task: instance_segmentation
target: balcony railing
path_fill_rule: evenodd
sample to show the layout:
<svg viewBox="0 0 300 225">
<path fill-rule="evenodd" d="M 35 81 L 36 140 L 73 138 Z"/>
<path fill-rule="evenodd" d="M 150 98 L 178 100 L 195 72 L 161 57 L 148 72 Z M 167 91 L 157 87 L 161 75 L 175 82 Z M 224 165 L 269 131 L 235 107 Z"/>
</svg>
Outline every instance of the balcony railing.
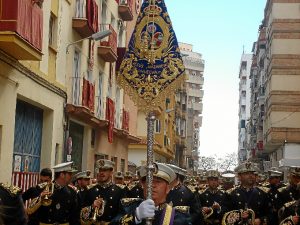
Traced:
<svg viewBox="0 0 300 225">
<path fill-rule="evenodd" d="M 119 4 L 118 11 L 121 19 L 125 21 L 132 21 L 133 19 L 133 0 L 117 0 L 118 4 Z"/>
<path fill-rule="evenodd" d="M 76 106 L 82 106 L 87 108 L 92 112 L 94 111 L 95 97 L 95 85 L 90 82 L 84 78 L 78 77 L 73 77 L 72 80 L 72 104 Z"/>
<path fill-rule="evenodd" d="M 100 26 L 101 30 L 111 30 L 112 32 L 112 34 L 102 40 L 101 40 L 100 44 L 98 48 L 98 55 L 106 62 L 115 62 L 117 59 L 117 34 L 113 27 L 109 24 L 103 24 L 101 25 Z"/>
<path fill-rule="evenodd" d="M 73 24 L 72 22 L 73 27 L 80 35 L 80 36 L 84 38 L 90 36 L 95 33 L 99 31 L 98 10 L 98 6 L 95 0 L 76 0 L 75 7 L 75 14 L 73 18 Z"/>
<path fill-rule="evenodd" d="M 43 12 L 39 5 L 35 3 L 31 0 L 0 0 L 0 49 L 4 51 L 8 54 L 19 60 L 41 60 L 42 54 L 43 26 Z"/>
</svg>

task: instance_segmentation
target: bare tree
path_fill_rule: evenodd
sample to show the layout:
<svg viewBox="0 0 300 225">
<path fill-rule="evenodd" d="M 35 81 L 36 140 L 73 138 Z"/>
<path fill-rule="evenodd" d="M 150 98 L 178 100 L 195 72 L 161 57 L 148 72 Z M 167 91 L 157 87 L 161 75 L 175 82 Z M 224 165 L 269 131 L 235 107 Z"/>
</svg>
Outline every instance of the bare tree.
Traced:
<svg viewBox="0 0 300 225">
<path fill-rule="evenodd" d="M 223 157 L 218 157 L 217 155 L 211 156 L 203 156 L 199 157 L 199 169 L 203 170 L 207 170 L 216 169 L 220 171 L 220 172 L 228 170 L 233 170 L 238 164 L 238 156 L 236 152 L 231 152 L 233 153 L 228 153 Z"/>
</svg>

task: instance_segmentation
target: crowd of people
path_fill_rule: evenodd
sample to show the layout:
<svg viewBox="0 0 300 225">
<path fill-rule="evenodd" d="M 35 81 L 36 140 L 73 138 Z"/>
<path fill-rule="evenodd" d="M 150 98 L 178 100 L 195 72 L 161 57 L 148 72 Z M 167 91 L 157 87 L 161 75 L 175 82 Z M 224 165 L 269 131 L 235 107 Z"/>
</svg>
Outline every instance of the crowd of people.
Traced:
<svg viewBox="0 0 300 225">
<path fill-rule="evenodd" d="M 52 170 L 48 168 L 42 169 L 40 173 L 40 184 L 23 191 L 16 187 L 0 184 L 0 225 L 66 225 L 91 224 L 99 225 L 108 224 L 115 225 L 148 224 L 148 220 L 154 225 L 228 225 L 269 225 L 299 224 L 300 167 L 289 167 L 288 184 L 282 182 L 283 173 L 276 168 L 271 168 L 268 172 L 268 179 L 263 179 L 257 174 L 259 170 L 254 163 L 248 161 L 241 164 L 235 169 L 235 173 L 228 171 L 222 174 L 215 170 L 204 171 L 196 177 L 187 176 L 185 170 L 172 164 L 155 163 L 153 175 L 151 198 L 147 198 L 147 169 L 144 165 L 138 168 L 136 174 L 129 172 L 113 172 L 114 165 L 113 161 L 100 159 L 96 164 L 95 179 L 91 179 L 91 171 L 75 171 L 72 167 L 72 162 L 59 164 L 52 168 L 54 172 L 54 177 L 52 177 Z"/>
</svg>

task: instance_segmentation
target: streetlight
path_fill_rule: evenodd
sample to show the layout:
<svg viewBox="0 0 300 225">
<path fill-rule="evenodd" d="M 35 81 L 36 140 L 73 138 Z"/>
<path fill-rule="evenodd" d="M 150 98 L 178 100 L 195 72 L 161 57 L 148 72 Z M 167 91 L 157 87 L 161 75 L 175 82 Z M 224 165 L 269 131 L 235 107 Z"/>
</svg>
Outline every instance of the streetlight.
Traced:
<svg viewBox="0 0 300 225">
<path fill-rule="evenodd" d="M 112 35 L 112 31 L 110 30 L 106 30 L 102 31 L 95 33 L 92 35 L 87 37 L 71 43 L 67 45 L 66 50 L 67 55 L 69 52 L 69 48 L 70 46 L 80 42 L 86 39 L 91 39 L 97 41 L 102 39 L 110 35 L 111 33 Z"/>
</svg>

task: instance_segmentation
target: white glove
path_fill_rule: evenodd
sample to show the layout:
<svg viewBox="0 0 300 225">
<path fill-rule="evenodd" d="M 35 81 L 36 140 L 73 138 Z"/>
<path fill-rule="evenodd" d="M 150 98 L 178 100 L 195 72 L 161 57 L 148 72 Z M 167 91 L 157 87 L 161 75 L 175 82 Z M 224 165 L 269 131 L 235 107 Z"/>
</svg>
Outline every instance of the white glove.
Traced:
<svg viewBox="0 0 300 225">
<path fill-rule="evenodd" d="M 155 205 L 153 200 L 152 199 L 148 199 L 144 201 L 136 208 L 136 216 L 137 222 L 141 222 L 143 219 L 147 218 L 151 218 L 155 216 Z"/>
</svg>

